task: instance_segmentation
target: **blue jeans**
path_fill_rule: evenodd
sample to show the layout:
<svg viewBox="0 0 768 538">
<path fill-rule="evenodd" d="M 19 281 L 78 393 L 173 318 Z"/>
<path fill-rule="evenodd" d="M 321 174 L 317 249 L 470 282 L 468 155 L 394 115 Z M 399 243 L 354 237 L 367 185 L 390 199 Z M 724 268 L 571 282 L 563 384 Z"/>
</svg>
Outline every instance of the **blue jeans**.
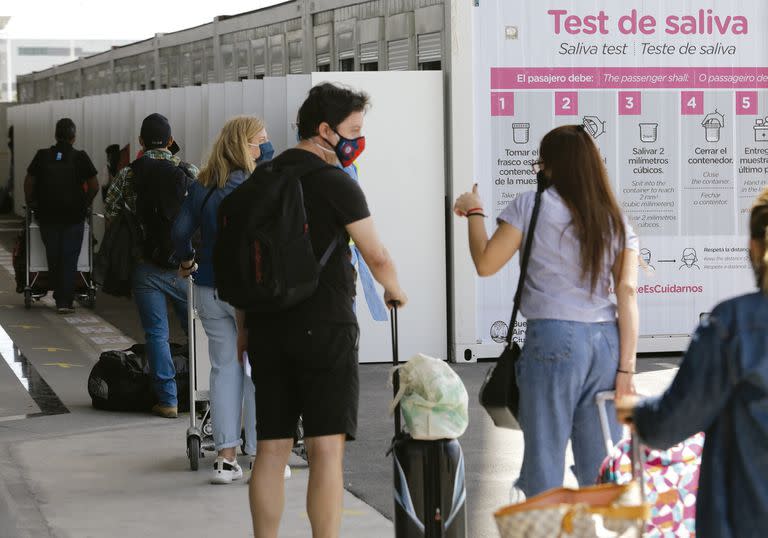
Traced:
<svg viewBox="0 0 768 538">
<path fill-rule="evenodd" d="M 214 288 L 207 286 L 194 286 L 194 303 L 209 341 L 211 408 L 214 441 L 216 450 L 240 446 L 241 419 L 245 432 L 245 452 L 252 455 L 256 453 L 256 417 L 254 385 L 250 377 L 244 374 L 244 367 L 237 358 L 237 330 L 235 309 L 229 304 L 218 299 Z"/>
<path fill-rule="evenodd" d="M 616 322 L 590 323 L 556 320 L 529 320 L 524 347 L 516 368 L 520 397 L 519 422 L 524 436 L 525 448 L 522 468 L 516 485 L 528 498 L 549 489 L 563 486 L 566 447 L 570 437 L 574 454 L 576 478 L 581 486 L 595 484 L 600 466 L 606 455 L 595 397 L 598 392 L 614 390 L 619 358 L 619 341 L 618 328 Z M 612 440 L 617 443 L 621 436 L 621 429 L 611 404 L 608 411 Z"/>
<path fill-rule="evenodd" d="M 45 246 L 50 284 L 54 291 L 53 296 L 57 307 L 71 307 L 74 301 L 75 279 L 77 271 L 77 264 L 81 248 L 84 231 L 84 221 L 77 224 L 54 224 L 40 225 L 41 237 Z"/>
<path fill-rule="evenodd" d="M 169 326 L 167 304 L 169 298 L 185 332 L 187 331 L 187 282 L 178 276 L 176 270 L 168 270 L 146 263 L 140 263 L 133 272 L 133 293 L 145 335 L 147 357 L 153 378 L 154 386 L 160 405 L 175 408 L 178 404 L 175 377 L 175 367 L 172 361 L 169 343 Z"/>
</svg>

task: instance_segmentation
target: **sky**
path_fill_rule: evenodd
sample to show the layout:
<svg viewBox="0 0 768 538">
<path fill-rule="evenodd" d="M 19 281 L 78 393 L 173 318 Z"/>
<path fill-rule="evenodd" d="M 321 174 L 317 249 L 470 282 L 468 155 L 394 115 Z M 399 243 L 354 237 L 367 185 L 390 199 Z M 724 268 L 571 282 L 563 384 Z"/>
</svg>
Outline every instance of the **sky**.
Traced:
<svg viewBox="0 0 768 538">
<path fill-rule="evenodd" d="M 103 39 L 135 41 L 151 37 L 158 33 L 167 33 L 210 22 L 218 15 L 232 15 L 265 7 L 282 2 L 284 0 L 217 0 L 213 2 L 199 1 L 186 2 L 180 1 L 163 3 L 147 0 L 132 0 L 123 4 L 107 0 L 71 0 L 67 2 L 48 0 L 5 0 L 0 7 L 0 15 L 10 15 L 11 19 L 2 35 L 15 39 Z"/>
</svg>

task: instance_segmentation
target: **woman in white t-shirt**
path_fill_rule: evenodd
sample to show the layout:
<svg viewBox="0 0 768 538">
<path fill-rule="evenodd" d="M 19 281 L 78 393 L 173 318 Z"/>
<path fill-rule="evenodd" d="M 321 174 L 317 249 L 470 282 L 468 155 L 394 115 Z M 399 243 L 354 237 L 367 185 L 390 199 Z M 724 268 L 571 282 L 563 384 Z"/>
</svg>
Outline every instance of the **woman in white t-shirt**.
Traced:
<svg viewBox="0 0 768 538">
<path fill-rule="evenodd" d="M 562 485 L 568 439 L 572 441 L 576 476 L 581 486 L 594 483 L 601 462 L 605 454 L 595 397 L 598 392 L 615 389 L 618 397 L 634 392 L 633 380 L 638 332 L 637 288 L 638 240 L 612 193 L 607 173 L 596 144 L 582 126 L 570 125 L 556 128 L 542 138 L 539 162 L 534 165 L 538 179 L 549 187 L 544 190 L 519 311 L 527 320 L 526 340 L 516 368 L 520 397 L 519 422 L 524 435 L 525 453 L 517 488 L 528 497 Z M 491 276 L 500 270 L 521 247 L 528 231 L 536 192 L 521 193 L 499 216 L 496 232 L 488 240 L 481 201 L 476 185 L 472 192 L 460 195 L 454 206 L 455 214 L 467 217 L 471 255 L 479 276 Z M 620 437 L 622 427 L 613 419 L 611 426 L 614 442 Z M 615 289 L 616 303 L 610 297 Z"/>
</svg>

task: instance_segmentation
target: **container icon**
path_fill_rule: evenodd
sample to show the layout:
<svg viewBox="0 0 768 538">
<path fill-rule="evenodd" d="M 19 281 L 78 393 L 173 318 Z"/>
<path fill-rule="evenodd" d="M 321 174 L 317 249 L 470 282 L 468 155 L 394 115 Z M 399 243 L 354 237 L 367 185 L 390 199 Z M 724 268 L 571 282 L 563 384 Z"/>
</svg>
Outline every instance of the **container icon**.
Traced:
<svg viewBox="0 0 768 538">
<path fill-rule="evenodd" d="M 657 141 L 658 129 L 659 123 L 639 123 L 640 133 L 640 138 L 641 142 L 648 143 L 654 143 Z"/>
<path fill-rule="evenodd" d="M 764 119 L 760 118 L 755 120 L 754 131 L 754 138 L 756 142 L 768 142 L 768 118 Z"/>
<path fill-rule="evenodd" d="M 713 113 L 707 114 L 702 122 L 702 125 L 705 129 L 705 137 L 707 142 L 720 142 L 720 131 L 725 126 L 724 115 L 715 110 Z"/>
<path fill-rule="evenodd" d="M 513 140 L 515 144 L 525 144 L 529 142 L 529 137 L 530 123 L 512 123 L 513 135 Z"/>
<path fill-rule="evenodd" d="M 605 122 L 600 119 L 598 116 L 584 116 L 582 121 L 585 130 L 595 139 L 605 133 Z"/>
</svg>

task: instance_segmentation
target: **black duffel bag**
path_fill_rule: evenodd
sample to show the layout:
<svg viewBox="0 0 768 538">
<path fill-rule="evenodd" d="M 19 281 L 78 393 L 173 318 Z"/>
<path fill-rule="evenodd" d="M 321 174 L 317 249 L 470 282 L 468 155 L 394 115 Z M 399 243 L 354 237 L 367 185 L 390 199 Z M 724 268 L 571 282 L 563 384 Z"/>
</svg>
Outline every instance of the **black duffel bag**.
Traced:
<svg viewBox="0 0 768 538">
<path fill-rule="evenodd" d="M 103 352 L 88 377 L 88 390 L 94 408 L 111 411 L 149 412 L 158 401 L 153 386 L 144 344 L 137 344 L 128 349 Z M 177 344 L 170 344 L 172 357 L 176 370 L 176 378 L 179 410 L 184 411 L 189 409 L 189 372 L 186 348 Z"/>
</svg>

